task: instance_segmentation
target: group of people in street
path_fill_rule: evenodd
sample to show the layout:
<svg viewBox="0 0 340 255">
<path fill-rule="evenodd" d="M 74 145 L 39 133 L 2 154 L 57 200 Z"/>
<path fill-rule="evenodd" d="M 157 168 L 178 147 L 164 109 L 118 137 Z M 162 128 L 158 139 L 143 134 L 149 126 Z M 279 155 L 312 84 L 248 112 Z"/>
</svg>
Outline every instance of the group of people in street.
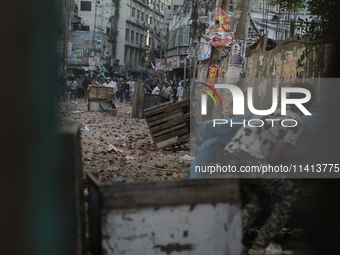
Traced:
<svg viewBox="0 0 340 255">
<path fill-rule="evenodd" d="M 120 102 L 123 102 L 124 100 L 129 101 L 132 105 L 133 101 L 134 89 L 135 82 L 132 77 L 126 80 L 124 78 L 108 77 L 107 77 L 105 82 L 101 85 L 107 87 L 111 87 L 114 89 L 115 93 L 115 99 L 118 100 L 119 98 Z"/>
<path fill-rule="evenodd" d="M 88 92 L 91 86 L 99 86 L 112 87 L 115 95 L 115 100 L 119 100 L 121 102 L 126 101 L 132 104 L 134 95 L 135 83 L 132 77 L 127 79 L 114 77 L 106 77 L 105 82 L 100 82 L 100 79 L 93 77 L 78 75 L 77 77 L 72 74 L 60 78 L 60 84 L 61 96 L 65 102 L 67 97 L 76 99 L 81 98 L 87 101 L 88 97 Z M 161 95 L 161 103 L 172 101 L 173 102 L 179 102 L 185 99 L 185 91 L 184 80 L 180 81 L 178 86 L 175 81 L 169 80 L 171 81 L 156 79 L 150 80 L 145 80 L 142 94 Z"/>
<path fill-rule="evenodd" d="M 184 84 L 184 80 L 181 81 L 177 86 L 175 82 L 171 81 L 164 81 L 164 85 L 163 86 L 161 81 L 154 80 L 152 81 L 147 81 L 146 80 L 147 84 L 145 87 L 145 93 L 150 94 L 157 95 L 161 95 L 161 103 L 168 102 L 173 99 L 173 102 L 179 102 L 184 100 L 184 89 L 185 91 Z"/>
<path fill-rule="evenodd" d="M 78 75 L 76 78 L 72 73 L 69 77 L 65 76 L 59 78 L 59 85 L 61 97 L 63 97 L 64 102 L 69 94 L 69 96 L 70 100 L 72 97 L 76 99 L 79 98 L 87 98 L 87 92 L 89 87 L 90 81 L 89 77 L 83 77 L 82 75 Z"/>
<path fill-rule="evenodd" d="M 87 101 L 88 97 L 88 91 L 91 86 L 101 86 L 112 87 L 114 90 L 116 100 L 120 100 L 121 103 L 125 100 L 128 101 L 132 104 L 133 100 L 134 90 L 134 85 L 135 83 L 132 77 L 126 80 L 123 78 L 110 77 L 106 77 L 105 83 L 101 83 L 100 80 L 93 77 L 92 78 L 88 77 L 90 76 L 84 77 L 80 75 L 76 78 L 72 73 L 71 75 L 62 77 L 59 80 L 60 91 L 64 101 L 66 101 L 67 96 L 69 95 L 69 99 L 74 98 L 74 99 L 81 98 Z"/>
</svg>

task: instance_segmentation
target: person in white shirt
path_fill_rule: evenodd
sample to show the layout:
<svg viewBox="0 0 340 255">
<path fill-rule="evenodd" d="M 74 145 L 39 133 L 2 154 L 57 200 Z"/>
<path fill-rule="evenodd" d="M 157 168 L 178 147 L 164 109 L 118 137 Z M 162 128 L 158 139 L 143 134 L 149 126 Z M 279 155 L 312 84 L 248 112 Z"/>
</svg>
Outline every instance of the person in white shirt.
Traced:
<svg viewBox="0 0 340 255">
<path fill-rule="evenodd" d="M 182 80 L 179 85 L 177 91 L 177 101 L 179 102 L 183 100 L 184 90 L 184 80 Z"/>
<path fill-rule="evenodd" d="M 130 100 L 131 104 L 132 104 L 134 92 L 134 86 L 135 82 L 133 81 L 133 77 L 132 79 L 131 77 L 129 82 L 127 82 L 129 86 Z"/>
<path fill-rule="evenodd" d="M 158 84 L 153 90 L 151 94 L 155 95 L 159 95 L 161 90 L 161 84 Z"/>
<path fill-rule="evenodd" d="M 112 78 L 111 79 L 110 84 L 114 87 L 115 91 L 115 98 L 117 98 L 118 86 L 117 85 L 116 78 L 114 77 Z"/>
</svg>

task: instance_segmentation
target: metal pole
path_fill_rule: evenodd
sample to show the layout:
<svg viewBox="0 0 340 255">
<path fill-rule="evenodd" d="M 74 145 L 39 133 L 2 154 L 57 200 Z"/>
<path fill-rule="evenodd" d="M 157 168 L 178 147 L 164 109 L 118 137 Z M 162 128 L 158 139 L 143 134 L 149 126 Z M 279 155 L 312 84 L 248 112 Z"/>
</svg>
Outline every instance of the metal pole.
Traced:
<svg viewBox="0 0 340 255">
<path fill-rule="evenodd" d="M 186 96 L 186 57 L 185 55 L 184 62 L 184 92 L 185 94 L 183 98 L 184 99 L 188 98 Z"/>
<path fill-rule="evenodd" d="M 153 31 L 152 36 L 152 53 L 154 50 L 154 38 L 153 38 L 155 35 L 155 6 L 156 0 L 153 0 L 153 19 L 152 17 L 153 21 L 153 25 L 152 23 L 153 26 L 152 33 Z"/>
<path fill-rule="evenodd" d="M 93 32 L 92 45 L 94 50 L 95 33 L 96 29 L 96 23 L 97 9 L 97 5 L 98 1 L 96 0 L 95 1 L 95 11 L 94 26 Z"/>
<path fill-rule="evenodd" d="M 209 63 L 206 75 L 206 77 L 208 77 L 209 69 L 212 64 L 218 64 L 218 66 L 221 62 L 222 56 L 222 51 L 223 50 L 219 51 L 212 46 L 210 56 Z M 216 1 L 216 9 L 221 8 L 227 13 L 229 13 L 230 4 L 230 0 L 223 0 L 219 1 Z M 220 116 L 220 109 L 216 107 L 214 105 L 208 109 L 212 109 L 212 113 L 211 111 L 213 118 L 219 119 L 217 118 L 222 118 L 222 116 Z M 202 120 L 206 120 L 209 114 L 205 116 L 202 116 Z M 217 90 L 218 93 L 222 93 L 223 94 L 224 92 Z M 211 103 L 210 101 L 207 103 Z"/>
<path fill-rule="evenodd" d="M 267 47 L 268 37 L 268 35 L 269 33 L 267 29 L 265 36 L 263 40 L 263 47 L 262 52 L 265 52 Z"/>
<path fill-rule="evenodd" d="M 62 71 L 66 71 L 67 70 L 67 66 L 68 48 L 68 42 L 69 24 L 69 20 L 70 4 L 69 0 L 65 0 L 65 16 L 66 14 L 65 21 L 65 25 L 64 42 L 64 70 Z"/>
<path fill-rule="evenodd" d="M 226 76 L 228 78 L 239 78 L 240 74 L 242 70 L 242 65 L 244 61 L 245 54 L 247 42 L 248 33 L 248 29 L 250 20 L 251 6 L 251 1 L 253 0 L 239 0 L 238 2 L 237 9 L 241 11 L 241 13 L 233 39 L 233 43 L 235 43 L 237 39 L 238 41 L 239 39 L 239 45 L 244 48 L 240 50 L 243 51 L 243 54 L 241 63 L 237 63 L 237 64 L 229 62 L 229 63 Z M 234 52 L 232 48 L 230 57 L 232 60 L 234 53 Z M 242 46 L 242 40 L 244 39 L 243 44 Z"/>
<path fill-rule="evenodd" d="M 162 52 L 163 40 L 162 36 L 163 38 L 163 33 L 162 35 L 163 31 L 163 27 L 161 22 L 161 27 L 162 27 L 160 31 L 161 31 L 160 34 L 160 57 L 162 60 Z"/>
<path fill-rule="evenodd" d="M 198 9 L 197 0 L 193 0 L 193 11 L 195 15 L 196 16 L 192 18 L 195 20 L 196 18 L 196 22 L 193 27 L 194 36 L 193 39 L 193 49 L 191 59 L 192 64 L 194 64 L 194 70 L 193 77 L 190 88 L 190 95 L 193 96 L 195 92 L 194 93 L 195 83 L 195 78 L 197 67 L 197 61 L 198 49 L 200 41 L 199 32 L 199 22 Z"/>
<path fill-rule="evenodd" d="M 102 15 L 101 20 L 101 36 L 100 40 L 101 38 L 101 42 L 102 58 L 106 57 L 104 56 L 103 43 L 103 29 L 104 31 L 103 24 L 104 19 L 103 21 L 104 12 L 104 8 L 103 3 L 102 1 L 102 7 L 101 5 L 102 9 L 101 17 Z M 104 67 L 104 62 L 103 65 Z"/>
</svg>

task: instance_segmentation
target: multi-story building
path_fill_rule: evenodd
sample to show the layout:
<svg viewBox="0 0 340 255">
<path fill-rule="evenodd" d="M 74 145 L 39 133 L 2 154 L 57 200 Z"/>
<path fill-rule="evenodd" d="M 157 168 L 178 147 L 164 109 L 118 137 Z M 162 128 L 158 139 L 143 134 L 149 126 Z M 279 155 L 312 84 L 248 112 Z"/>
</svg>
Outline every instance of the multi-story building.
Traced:
<svg viewBox="0 0 340 255">
<path fill-rule="evenodd" d="M 183 1 L 171 1 L 171 13 L 169 19 L 168 51 L 167 49 L 166 54 L 168 65 L 168 70 L 170 71 L 170 75 L 176 80 L 183 79 L 184 75 L 184 63 L 185 57 L 189 55 L 191 50 L 190 47 L 191 42 L 190 33 L 190 26 L 187 24 L 190 19 L 192 11 L 192 1 L 185 0 Z"/>
<path fill-rule="evenodd" d="M 120 65 L 124 64 L 127 71 L 132 74 L 136 74 L 140 73 L 139 66 L 140 64 L 144 63 L 147 56 L 147 52 L 151 50 L 152 44 L 155 48 L 159 43 L 159 47 L 164 41 L 165 37 L 164 14 L 165 5 L 164 0 L 121 0 L 119 16 L 117 28 L 119 32 L 117 38 L 116 53 L 115 57 L 120 60 Z M 111 24 L 114 26 L 117 24 Z"/>
<path fill-rule="evenodd" d="M 152 48 L 161 47 L 163 42 L 165 42 L 166 28 L 164 24 L 164 10 L 167 6 L 163 0 L 118 0 L 114 1 L 110 0 L 95 1 L 91 0 L 86 1 L 76 0 L 72 0 L 71 6 L 69 28 L 69 36 L 68 40 L 72 45 L 72 51 L 81 51 L 82 57 L 78 59 L 69 57 L 68 62 L 69 69 L 81 69 L 85 66 L 88 66 L 88 58 L 98 56 L 107 70 L 112 71 L 113 63 L 119 61 L 119 71 L 125 73 L 136 74 L 140 73 L 139 66 L 146 61 L 147 54 Z"/>
<path fill-rule="evenodd" d="M 113 49 L 109 42 L 108 36 L 111 31 L 111 17 L 113 14 L 113 4 L 112 0 L 106 0 L 96 1 L 90 0 L 86 1 L 76 0 L 72 0 L 73 4 L 71 4 L 71 22 L 69 32 L 69 40 L 72 44 L 72 48 L 73 52 L 81 52 L 81 58 L 76 59 L 72 57 L 68 59 L 69 69 L 75 68 L 76 69 L 82 69 L 78 66 L 88 66 L 88 58 L 98 56 L 101 62 L 105 67 L 109 68 L 111 58 Z"/>
</svg>

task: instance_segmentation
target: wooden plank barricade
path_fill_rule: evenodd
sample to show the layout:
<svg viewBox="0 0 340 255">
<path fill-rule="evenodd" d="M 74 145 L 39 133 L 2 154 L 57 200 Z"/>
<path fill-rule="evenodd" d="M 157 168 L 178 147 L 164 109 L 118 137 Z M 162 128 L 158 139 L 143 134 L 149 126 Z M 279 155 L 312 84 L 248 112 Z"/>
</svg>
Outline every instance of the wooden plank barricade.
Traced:
<svg viewBox="0 0 340 255">
<path fill-rule="evenodd" d="M 191 119 L 190 103 L 190 99 L 186 99 L 186 100 L 162 107 L 149 109 L 144 112 L 144 117 L 146 121 L 152 137 L 154 144 L 159 148 L 165 148 L 177 143 L 185 142 L 190 140 L 190 125 L 194 123 L 190 123 Z"/>
</svg>

